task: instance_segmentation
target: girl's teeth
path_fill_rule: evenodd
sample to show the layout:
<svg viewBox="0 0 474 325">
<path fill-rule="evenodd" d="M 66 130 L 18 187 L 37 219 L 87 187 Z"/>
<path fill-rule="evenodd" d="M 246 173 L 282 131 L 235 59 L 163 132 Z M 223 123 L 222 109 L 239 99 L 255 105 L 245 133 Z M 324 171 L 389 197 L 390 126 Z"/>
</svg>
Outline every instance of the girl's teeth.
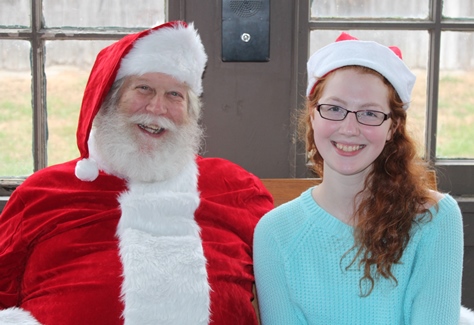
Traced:
<svg viewBox="0 0 474 325">
<path fill-rule="evenodd" d="M 338 143 L 336 146 L 339 150 L 341 150 L 345 152 L 351 152 L 359 150 L 362 146 L 358 145 L 350 145 L 352 146 L 347 145 L 343 145 Z"/>
</svg>

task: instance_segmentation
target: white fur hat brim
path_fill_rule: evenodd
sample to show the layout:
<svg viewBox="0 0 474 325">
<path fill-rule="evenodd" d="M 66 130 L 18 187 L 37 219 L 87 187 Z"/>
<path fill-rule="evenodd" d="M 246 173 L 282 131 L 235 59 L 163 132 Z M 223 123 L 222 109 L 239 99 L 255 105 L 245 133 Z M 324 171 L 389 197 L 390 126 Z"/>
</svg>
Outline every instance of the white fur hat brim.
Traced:
<svg viewBox="0 0 474 325">
<path fill-rule="evenodd" d="M 128 54 L 122 60 L 115 80 L 131 75 L 141 75 L 151 72 L 158 72 L 170 75 L 179 81 L 187 84 L 198 96 L 202 94 L 202 77 L 207 60 L 207 56 L 199 35 L 195 29 L 193 22 L 186 26 L 182 24 L 177 24 L 172 27 L 165 27 L 154 30 L 147 35 L 137 40 Z"/>
<path fill-rule="evenodd" d="M 378 43 L 370 41 L 350 40 L 343 40 L 328 45 L 315 52 L 310 58 L 307 64 L 308 81 L 306 95 L 308 97 L 319 79 L 334 70 L 345 66 L 354 65 L 363 66 L 374 70 L 381 74 L 390 82 L 397 92 L 404 104 L 404 109 L 408 109 L 411 99 L 411 93 L 415 83 L 416 77 L 399 57 L 389 48 Z"/>
</svg>

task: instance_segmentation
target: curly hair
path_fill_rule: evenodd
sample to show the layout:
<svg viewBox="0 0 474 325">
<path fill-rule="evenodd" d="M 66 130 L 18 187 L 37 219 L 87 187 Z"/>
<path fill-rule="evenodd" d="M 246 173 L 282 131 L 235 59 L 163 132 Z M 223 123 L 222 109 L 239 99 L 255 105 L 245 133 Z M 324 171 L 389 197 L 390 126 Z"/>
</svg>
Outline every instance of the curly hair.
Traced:
<svg viewBox="0 0 474 325">
<path fill-rule="evenodd" d="M 436 201 L 431 197 L 427 185 L 429 177 L 429 164 L 418 155 L 415 141 L 411 138 L 406 129 L 406 112 L 403 108 L 403 103 L 395 90 L 388 80 L 374 70 L 359 66 L 347 66 L 339 69 L 354 69 L 360 73 L 372 74 L 382 79 L 389 89 L 389 103 L 392 115 L 392 135 L 391 140 L 387 141 L 383 150 L 373 163 L 373 168 L 366 178 L 363 189 L 358 195 L 360 202 L 353 217 L 356 221 L 355 228 L 355 244 L 346 254 L 353 250 L 357 250 L 355 256 L 347 267 L 348 268 L 358 260 L 359 266 L 363 267 L 364 272 L 359 283 L 362 297 L 370 295 L 379 276 L 398 282 L 392 272 L 392 266 L 400 261 L 404 250 L 410 239 L 410 234 L 413 224 L 422 221 L 418 216 L 425 216 L 431 220 L 431 213 L 426 206 L 436 205 Z M 320 79 L 306 101 L 304 109 L 300 112 L 298 129 L 302 140 L 306 142 L 306 149 L 312 164 L 313 172 L 324 178 L 324 160 L 316 148 L 310 117 L 321 96 L 328 79 L 328 75 Z"/>
</svg>

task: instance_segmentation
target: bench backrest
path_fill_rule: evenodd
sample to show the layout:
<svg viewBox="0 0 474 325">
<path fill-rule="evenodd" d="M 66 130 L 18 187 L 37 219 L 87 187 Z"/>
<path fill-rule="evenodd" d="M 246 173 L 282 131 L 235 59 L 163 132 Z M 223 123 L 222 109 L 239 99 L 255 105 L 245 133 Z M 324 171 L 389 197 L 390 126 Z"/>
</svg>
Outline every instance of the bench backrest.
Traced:
<svg viewBox="0 0 474 325">
<path fill-rule="evenodd" d="M 303 192 L 307 189 L 321 182 L 321 178 L 263 178 L 261 180 L 265 186 L 273 196 L 274 200 L 275 207 L 296 198 Z M 437 182 L 435 170 L 431 170 L 429 174 L 428 185 L 430 188 L 436 190 L 437 188 Z"/>
</svg>

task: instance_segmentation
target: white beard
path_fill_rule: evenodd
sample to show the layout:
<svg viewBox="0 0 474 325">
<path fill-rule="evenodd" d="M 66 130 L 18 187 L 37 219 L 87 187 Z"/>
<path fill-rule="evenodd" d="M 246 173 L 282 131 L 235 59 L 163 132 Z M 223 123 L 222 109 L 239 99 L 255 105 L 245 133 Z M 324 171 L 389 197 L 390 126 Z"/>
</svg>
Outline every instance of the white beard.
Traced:
<svg viewBox="0 0 474 325">
<path fill-rule="evenodd" d="M 166 180 L 178 174 L 186 163 L 192 160 L 198 152 L 202 136 L 202 130 L 195 119 L 189 118 L 188 121 L 178 126 L 168 119 L 163 117 L 156 117 L 145 114 L 128 117 L 118 112 L 112 107 L 108 109 L 101 108 L 94 121 L 88 144 L 91 158 L 97 161 L 99 169 L 111 174 L 135 182 L 153 182 Z M 166 129 L 166 134 L 156 139 L 150 138 L 145 149 L 141 147 L 132 131 L 132 127 L 137 127 L 138 123 L 146 125 L 158 125 Z"/>
</svg>

